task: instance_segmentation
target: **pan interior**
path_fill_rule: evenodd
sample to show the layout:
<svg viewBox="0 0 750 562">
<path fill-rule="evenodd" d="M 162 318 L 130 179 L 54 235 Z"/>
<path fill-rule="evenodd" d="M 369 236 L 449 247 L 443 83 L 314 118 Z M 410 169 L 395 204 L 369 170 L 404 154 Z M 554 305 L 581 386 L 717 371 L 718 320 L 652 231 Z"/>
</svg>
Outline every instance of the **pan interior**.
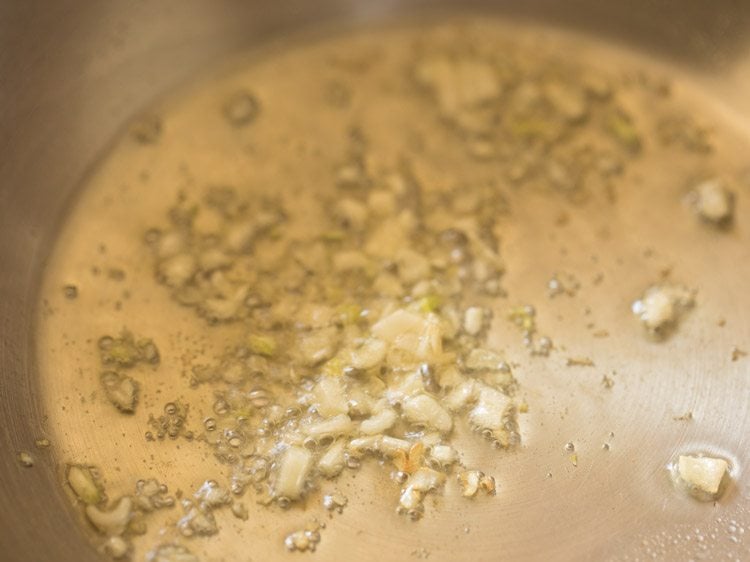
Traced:
<svg viewBox="0 0 750 562">
<path fill-rule="evenodd" d="M 283 537 L 316 519 L 325 523 L 316 555 L 327 560 L 426 557 L 435 560 L 495 560 L 499 551 L 510 559 L 571 559 L 575 554 L 601 559 L 708 556 L 716 548 L 740 560 L 749 553 L 742 531 L 750 522 L 744 506 L 748 407 L 744 392 L 750 351 L 750 326 L 741 302 L 748 274 L 747 123 L 725 109 L 695 77 L 591 37 L 507 22 L 470 20 L 425 26 L 364 30 L 312 42 L 282 44 L 232 63 L 228 71 L 201 82 L 149 109 L 128 127 L 88 181 L 60 235 L 46 273 L 39 319 L 38 354 L 55 452 L 62 464 L 95 465 L 111 501 L 134 492 L 137 480 L 154 478 L 169 486 L 169 494 L 190 498 L 206 479 L 229 488 L 232 464 L 217 456 L 204 420 L 216 418 L 217 393 L 233 385 L 223 378 L 193 385 L 196 370 L 219 363 L 255 330 L 251 320 L 212 322 L 159 281 L 150 235 L 169 224 L 170 209 L 185 210 L 228 187 L 260 212 L 273 202 L 285 209 L 284 236 L 317 237 L 330 210 L 325 204 L 343 199 L 370 201 L 369 192 L 386 189 L 389 176 L 406 166 L 428 214 L 451 209 L 481 190 L 504 267 L 496 293 L 475 295 L 493 318 L 478 347 L 495 350 L 513 368 L 520 443 L 507 450 L 493 448 L 458 420 L 452 439 L 466 468 L 479 468 L 497 479 L 498 495 L 467 500 L 457 494 L 454 471 L 444 492 L 427 496 L 424 516 L 416 523 L 394 512 L 401 486 L 391 479 L 392 464 L 372 458 L 333 481 L 320 480 L 304 501 L 287 509 L 259 504 L 252 488 L 240 499 L 250 513 L 246 521 L 227 508 L 214 510 L 220 532 L 207 537 L 183 537 L 176 522 L 185 514 L 180 504 L 148 514 L 146 534 L 128 536 L 136 560 L 161 543 L 180 543 L 204 560 L 266 560 L 288 556 Z M 138 382 L 141 391 L 134 414 L 123 414 L 108 400 L 101 382 L 101 336 L 119 337 L 126 329 L 157 344 L 161 360 L 121 370 Z M 699 503 L 674 488 L 666 465 L 685 452 L 722 457 L 730 463 L 729 485 L 717 502 Z M 696 301 L 666 338 L 650 338 L 631 311 L 631 304 L 654 284 L 685 286 Z M 719 177 L 734 198 L 732 224 L 720 228 L 697 218 L 688 193 L 701 182 Z M 159 438 L 159 420 L 172 403 L 186 410 L 178 438 Z M 508 315 L 529 304 L 535 308 L 536 332 L 531 346 Z M 555 126 L 531 113 L 520 120 L 510 109 L 523 102 L 557 108 Z M 324 510 L 320 497 L 337 489 L 349 500 L 341 514 Z M 425 64 L 442 65 L 437 78 L 424 78 Z M 279 279 L 273 303 L 283 302 L 288 289 Z M 484 92 L 479 81 L 489 67 L 493 83 Z M 552 341 L 550 353 L 538 352 L 543 336 Z M 71 492 L 75 513 L 90 527 Z M 465 294 L 445 303 L 471 304 Z M 91 530 L 92 540 L 100 547 L 106 540 Z M 276 249 L 258 258 L 273 263 Z M 349 182 L 345 165 L 357 165 Z"/>
</svg>

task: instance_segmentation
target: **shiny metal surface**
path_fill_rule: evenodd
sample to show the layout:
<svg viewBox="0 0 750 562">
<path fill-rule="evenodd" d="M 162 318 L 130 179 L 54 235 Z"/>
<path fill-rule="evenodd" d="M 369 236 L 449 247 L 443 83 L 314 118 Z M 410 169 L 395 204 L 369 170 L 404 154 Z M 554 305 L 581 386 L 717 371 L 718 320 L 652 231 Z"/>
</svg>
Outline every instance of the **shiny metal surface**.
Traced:
<svg viewBox="0 0 750 562">
<path fill-rule="evenodd" d="M 417 10 L 449 9 L 449 3 L 403 2 L 290 1 L 285 3 L 169 0 L 158 3 L 60 1 L 5 2 L 0 9 L 0 265 L 0 551 L 4 561 L 96 560 L 100 558 L 88 544 L 61 489 L 55 449 L 35 452 L 36 466 L 24 469 L 15 458 L 19 450 L 33 450 L 33 440 L 47 430 L 34 358 L 34 321 L 41 268 L 77 185 L 123 122 L 160 93 L 174 88 L 221 57 L 283 33 L 321 25 L 334 27 L 338 23 L 362 24 Z M 618 472 L 592 470 L 576 485 L 581 492 L 575 505 L 560 505 L 553 496 L 534 505 L 513 505 L 519 527 L 539 529 L 537 542 L 512 546 L 513 556 L 540 559 L 604 558 L 616 550 L 633 559 L 647 557 L 647 549 L 633 541 L 654 542 L 669 525 L 670 512 L 652 498 L 658 493 L 637 485 L 660 466 L 651 456 L 646 467 L 636 463 L 646 453 L 641 445 L 667 447 L 665 439 L 650 439 L 659 423 L 674 409 L 699 407 L 704 434 L 677 434 L 677 441 L 714 444 L 720 435 L 726 450 L 739 457 L 748 449 L 747 436 L 750 422 L 746 396 L 747 363 L 722 384 L 710 384 L 700 374 L 712 364 L 692 365 L 686 360 L 679 366 L 691 371 L 690 384 L 674 390 L 658 383 L 627 387 L 639 399 L 622 402 L 633 409 L 622 416 L 625 431 L 617 446 Z M 462 2 L 462 9 L 487 9 L 561 24 L 612 37 L 694 72 L 705 88 L 719 96 L 726 111 L 750 117 L 750 6 L 739 1 L 701 2 L 641 1 L 615 4 L 581 0 L 567 3 L 539 0 L 515 7 L 513 2 Z M 728 276 L 722 304 L 733 313 L 727 331 L 707 327 L 703 341 L 729 346 L 750 341 L 747 292 L 741 280 L 749 278 L 747 250 L 739 246 L 699 276 L 701 284 L 719 275 Z M 749 525 L 746 475 L 739 474 L 737 488 L 725 499 L 732 504 L 734 517 Z M 478 554 L 490 560 L 494 551 L 493 533 L 476 536 Z M 718 514 L 707 511 L 686 513 L 678 525 L 714 521 Z M 601 412 L 590 412 L 591 426 L 582 432 L 592 442 L 599 439 Z M 709 559 L 723 558 L 722 547 L 729 540 L 723 536 L 709 552 Z M 628 529 L 642 529 L 623 536 L 611 532 L 620 519 Z M 566 520 L 587 522 L 584 532 L 559 523 Z M 680 555 L 666 547 L 658 556 L 680 560 Z M 368 554 L 351 550 L 337 554 L 337 559 Z M 673 393 L 668 407 L 653 400 Z M 565 537 L 545 533 L 545 528 L 565 530 Z M 619 352 L 636 354 L 644 351 L 632 346 Z M 521 464 L 515 485 L 524 485 Z M 674 351 L 686 357 L 689 350 L 675 346 Z M 638 361 L 646 364 L 657 359 L 641 356 Z M 376 544 L 383 547 L 388 537 L 378 537 Z M 596 528 L 610 530 L 598 536 Z"/>
</svg>

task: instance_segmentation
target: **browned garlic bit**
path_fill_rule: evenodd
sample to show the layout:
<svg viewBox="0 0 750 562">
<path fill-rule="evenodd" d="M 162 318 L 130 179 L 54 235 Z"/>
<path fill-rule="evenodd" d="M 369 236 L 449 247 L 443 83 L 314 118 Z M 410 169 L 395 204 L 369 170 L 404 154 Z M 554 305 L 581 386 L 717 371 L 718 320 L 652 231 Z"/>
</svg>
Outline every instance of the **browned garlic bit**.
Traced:
<svg viewBox="0 0 750 562">
<path fill-rule="evenodd" d="M 494 477 L 486 475 L 483 472 L 476 470 L 461 471 L 457 476 L 463 497 L 474 497 L 481 490 L 490 495 L 495 495 L 496 491 L 496 485 Z"/>
</svg>

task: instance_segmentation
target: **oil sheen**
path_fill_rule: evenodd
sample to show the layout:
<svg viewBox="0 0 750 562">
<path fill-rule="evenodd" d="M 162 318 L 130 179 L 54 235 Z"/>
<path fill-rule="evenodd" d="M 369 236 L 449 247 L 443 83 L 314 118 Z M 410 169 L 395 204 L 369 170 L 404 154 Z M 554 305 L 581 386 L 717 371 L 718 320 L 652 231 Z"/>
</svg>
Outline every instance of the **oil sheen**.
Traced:
<svg viewBox="0 0 750 562">
<path fill-rule="evenodd" d="M 129 124 L 82 186 L 50 256 L 40 300 L 37 344 L 48 422 L 39 438 L 49 438 L 72 509 L 98 549 L 135 560 L 252 561 L 298 556 L 289 550 L 314 550 L 320 560 L 496 560 L 499 552 L 508 559 L 638 558 L 641 539 L 705 524 L 707 509 L 722 510 L 721 519 L 750 525 L 740 506 L 748 447 L 738 444 L 747 427 L 746 377 L 750 327 L 734 298 L 748 289 L 748 130 L 694 75 L 588 36 L 489 19 L 361 30 L 270 45 L 233 61 L 155 104 Z M 673 488 L 667 465 L 678 454 L 697 451 L 727 460 L 728 472 L 715 508 Z M 129 501 L 124 527 L 101 516 Z M 749 547 L 735 534 L 730 553 L 746 558 Z M 680 556 L 697 556 L 701 545 L 684 543 Z"/>
</svg>

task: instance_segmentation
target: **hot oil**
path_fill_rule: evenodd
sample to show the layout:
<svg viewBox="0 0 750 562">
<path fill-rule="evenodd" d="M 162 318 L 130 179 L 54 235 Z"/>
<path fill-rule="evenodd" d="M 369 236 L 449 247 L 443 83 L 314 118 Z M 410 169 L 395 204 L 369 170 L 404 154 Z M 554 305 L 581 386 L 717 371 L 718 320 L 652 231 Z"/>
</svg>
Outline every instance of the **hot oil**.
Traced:
<svg viewBox="0 0 750 562">
<path fill-rule="evenodd" d="M 316 555 L 327 560 L 373 557 L 492 560 L 502 551 L 510 558 L 566 558 L 585 551 L 604 558 L 628 550 L 645 529 L 703 524 L 707 508 L 674 492 L 664 465 L 697 442 L 735 455 L 731 477 L 740 490 L 745 460 L 737 441 L 746 415 L 742 358 L 732 361 L 733 346 L 750 348 L 750 331 L 736 302 L 747 271 L 747 138 L 688 76 L 597 40 L 556 31 L 488 21 L 363 31 L 312 43 L 284 46 L 235 65 L 220 78 L 202 82 L 155 107 L 128 129 L 82 190 L 50 261 L 40 306 L 39 356 L 49 420 L 48 434 L 60 463 L 97 465 L 110 499 L 134 492 L 136 480 L 155 478 L 186 499 L 208 478 L 227 488 L 232 471 L 206 442 L 223 430 L 217 384 L 190 385 L 197 366 L 211 365 L 247 339 L 249 320 L 210 321 L 205 311 L 177 302 L 174 291 L 157 281 L 151 228 L 167 229 L 170 208 L 186 212 L 208 192 L 228 187 L 261 210 L 284 208 L 283 233 L 270 230 L 262 235 L 310 239 L 329 221 L 330 203 L 381 187 L 396 171 L 418 186 L 422 211 L 439 222 L 478 207 L 472 193 L 481 192 L 505 268 L 495 288 L 468 291 L 455 299 L 461 309 L 477 303 L 493 314 L 481 347 L 499 352 L 516 376 L 520 446 L 495 450 L 458 415 L 452 439 L 466 468 L 477 468 L 497 478 L 497 496 L 461 499 L 453 474 L 442 492 L 426 496 L 424 517 L 417 523 L 395 513 L 401 485 L 391 480 L 392 462 L 365 458 L 362 470 L 347 470 L 286 510 L 258 504 L 251 489 L 240 500 L 248 510 L 247 521 L 224 508 L 214 511 L 220 532 L 208 537 L 184 538 L 174 524 L 184 514 L 180 506 L 148 514 L 146 535 L 131 537 L 135 560 L 159 543 L 180 542 L 204 560 L 255 560 L 287 556 L 283 538 L 317 519 L 325 523 Z M 103 335 L 118 337 L 124 328 L 155 341 L 161 360 L 121 369 L 140 384 L 139 400 L 134 414 L 123 414 L 105 397 L 98 343 Z M 696 304 L 665 339 L 648 338 L 629 308 L 648 286 L 666 279 L 696 290 Z M 701 223 L 684 200 L 694 184 L 714 175 L 724 177 L 737 202 L 730 228 Z M 532 107 L 538 98 L 554 97 L 564 118 L 558 131 L 532 113 L 505 109 L 522 95 Z M 158 419 L 175 411 L 174 402 L 187 411 L 177 439 L 159 438 Z M 488 60 L 500 88 L 493 93 L 476 68 L 451 64 Z M 320 497 L 337 489 L 348 499 L 342 514 L 324 511 Z M 533 305 L 533 330 L 508 320 L 509 312 Z M 584 116 L 567 90 L 550 92 L 566 81 L 585 91 Z M 731 520 L 737 510 L 735 492 L 718 501 Z M 272 266 L 279 258 L 271 243 L 257 258 Z M 333 245 L 346 228 L 325 234 Z M 468 82 L 444 88 L 464 72 Z M 553 342 L 546 354 L 539 344 L 545 336 Z M 549 291 L 553 279 L 569 290 Z"/>
</svg>

